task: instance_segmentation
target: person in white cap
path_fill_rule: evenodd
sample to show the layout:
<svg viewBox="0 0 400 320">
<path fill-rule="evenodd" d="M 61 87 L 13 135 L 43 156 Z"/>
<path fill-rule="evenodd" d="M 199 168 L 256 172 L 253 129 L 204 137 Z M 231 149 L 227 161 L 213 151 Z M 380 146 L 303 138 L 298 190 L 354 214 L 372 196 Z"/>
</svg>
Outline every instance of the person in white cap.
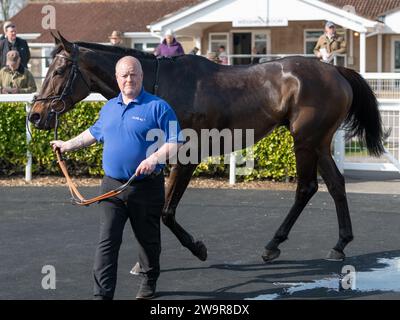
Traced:
<svg viewBox="0 0 400 320">
<path fill-rule="evenodd" d="M 343 37 L 337 35 L 336 31 L 336 27 L 334 23 L 328 20 L 325 25 L 325 32 L 318 40 L 314 49 L 314 54 L 324 62 L 332 62 L 335 54 L 344 54 L 346 51 L 346 43 Z"/>
<path fill-rule="evenodd" d="M 165 33 L 165 37 L 161 44 L 156 48 L 154 54 L 158 57 L 172 57 L 176 56 L 183 55 L 185 54 L 181 44 L 177 41 L 172 30 L 168 29 Z"/>
<path fill-rule="evenodd" d="M 116 46 L 123 46 L 123 35 L 121 31 L 115 30 L 114 30 L 109 37 L 110 43 L 111 45 Z"/>
</svg>

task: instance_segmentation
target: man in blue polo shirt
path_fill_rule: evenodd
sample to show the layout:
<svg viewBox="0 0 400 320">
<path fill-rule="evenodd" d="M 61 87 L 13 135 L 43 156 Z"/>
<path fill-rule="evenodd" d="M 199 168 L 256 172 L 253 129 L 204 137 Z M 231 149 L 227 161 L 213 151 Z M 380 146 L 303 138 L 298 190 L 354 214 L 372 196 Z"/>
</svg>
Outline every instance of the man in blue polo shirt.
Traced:
<svg viewBox="0 0 400 320">
<path fill-rule="evenodd" d="M 136 58 L 128 56 L 119 60 L 116 66 L 116 78 L 121 92 L 118 97 L 108 101 L 100 112 L 99 118 L 94 125 L 73 139 L 66 141 L 51 141 L 53 148 L 59 148 L 61 152 L 76 150 L 91 145 L 97 141 L 103 143 L 103 167 L 105 174 L 102 183 L 102 192 L 107 192 L 116 188 L 127 181 L 134 174 L 138 175 L 134 183 L 125 191 L 116 197 L 100 202 L 103 212 L 101 219 L 100 237 L 95 257 L 94 270 L 94 299 L 113 299 L 116 284 L 118 256 L 125 224 L 128 218 L 139 244 L 139 259 L 143 280 L 136 297 L 138 299 L 151 299 L 155 296 L 156 283 L 160 272 L 159 259 L 161 250 L 160 237 L 160 218 L 164 202 L 164 178 L 161 172 L 166 160 L 177 154 L 180 144 L 178 140 L 179 126 L 175 113 L 165 101 L 144 91 L 142 86 L 143 74 L 140 63 Z M 157 128 L 163 133 L 164 143 L 157 151 L 147 156 L 148 149 L 154 145 L 154 141 L 147 141 L 146 137 L 149 131 Z"/>
</svg>

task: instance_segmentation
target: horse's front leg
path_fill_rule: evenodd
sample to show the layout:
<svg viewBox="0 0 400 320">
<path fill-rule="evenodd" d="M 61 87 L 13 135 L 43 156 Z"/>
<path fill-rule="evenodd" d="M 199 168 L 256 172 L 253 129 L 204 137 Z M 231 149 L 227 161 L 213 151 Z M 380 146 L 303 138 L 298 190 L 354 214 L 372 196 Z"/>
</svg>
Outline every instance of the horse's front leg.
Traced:
<svg viewBox="0 0 400 320">
<path fill-rule="evenodd" d="M 176 209 L 189 183 L 193 173 L 197 165 L 195 164 L 188 164 L 186 165 L 179 164 L 172 166 L 166 192 L 166 196 L 165 203 L 162 215 L 162 221 L 175 235 L 183 246 L 187 248 L 197 257 L 204 262 L 207 258 L 207 249 L 202 241 L 197 241 L 181 226 L 177 222 L 175 217 Z"/>
</svg>

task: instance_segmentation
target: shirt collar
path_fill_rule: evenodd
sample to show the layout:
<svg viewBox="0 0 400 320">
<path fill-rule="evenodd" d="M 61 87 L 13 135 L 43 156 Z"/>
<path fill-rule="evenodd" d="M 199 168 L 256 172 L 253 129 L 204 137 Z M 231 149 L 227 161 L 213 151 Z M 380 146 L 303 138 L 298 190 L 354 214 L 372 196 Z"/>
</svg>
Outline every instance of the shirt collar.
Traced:
<svg viewBox="0 0 400 320">
<path fill-rule="evenodd" d="M 129 103 L 132 103 L 137 104 L 141 104 L 141 103 L 143 100 L 145 93 L 143 86 L 142 86 L 141 90 L 138 96 Z M 123 98 L 122 99 L 122 94 L 121 92 L 118 96 L 117 101 L 119 104 L 124 105 Z"/>
</svg>

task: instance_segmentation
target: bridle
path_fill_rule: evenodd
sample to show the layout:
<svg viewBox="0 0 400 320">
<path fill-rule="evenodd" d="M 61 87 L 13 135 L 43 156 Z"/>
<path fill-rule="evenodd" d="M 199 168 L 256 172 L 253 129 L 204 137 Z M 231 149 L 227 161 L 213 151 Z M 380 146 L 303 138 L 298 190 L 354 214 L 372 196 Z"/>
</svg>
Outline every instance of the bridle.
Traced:
<svg viewBox="0 0 400 320">
<path fill-rule="evenodd" d="M 32 103 L 40 101 L 50 101 L 50 106 L 51 108 L 46 119 L 44 126 L 46 127 L 49 122 L 55 117 L 55 140 L 57 140 L 58 134 L 58 130 L 57 132 L 59 122 L 58 119 L 60 114 L 64 112 L 66 108 L 66 98 L 70 98 L 72 106 L 76 103 L 71 99 L 72 93 L 72 86 L 74 82 L 78 75 L 80 76 L 90 93 L 90 86 L 85 78 L 79 68 L 78 62 L 79 54 L 79 49 L 77 45 L 73 44 L 71 56 L 69 57 L 62 54 L 56 54 L 57 57 L 60 57 L 72 63 L 71 68 L 67 82 L 62 91 L 61 94 L 57 95 L 56 94 L 48 97 L 44 97 L 40 98 L 36 96 L 33 99 Z M 59 109 L 56 109 L 55 106 L 57 102 L 61 102 L 63 106 Z M 54 93 L 55 91 L 53 83 L 54 82 L 50 82 Z"/>
<path fill-rule="evenodd" d="M 54 116 L 55 120 L 54 140 L 58 140 L 58 135 L 59 115 L 65 111 L 66 107 L 66 98 L 69 98 L 73 102 L 71 97 L 72 93 L 72 86 L 78 74 L 82 78 L 90 93 L 90 87 L 88 83 L 79 68 L 78 62 L 79 54 L 79 49 L 77 45 L 73 44 L 72 52 L 70 57 L 58 53 L 57 56 L 72 62 L 71 70 L 66 84 L 60 95 L 55 95 L 42 98 L 34 97 L 32 103 L 39 101 L 50 101 L 51 108 L 45 123 L 45 127 L 52 119 Z M 62 156 L 59 148 L 55 148 L 55 152 L 59 166 L 66 179 L 68 187 L 72 197 L 71 199 L 73 204 L 82 205 L 87 206 L 91 204 L 117 195 L 124 191 L 136 178 L 136 174 L 132 175 L 128 181 L 119 187 L 102 195 L 89 199 L 85 199 L 78 190 L 69 175 L 65 161 Z M 62 104 L 62 108 L 58 110 L 53 107 L 57 104 L 60 100 Z M 53 85 L 53 93 L 55 91 Z"/>
</svg>

